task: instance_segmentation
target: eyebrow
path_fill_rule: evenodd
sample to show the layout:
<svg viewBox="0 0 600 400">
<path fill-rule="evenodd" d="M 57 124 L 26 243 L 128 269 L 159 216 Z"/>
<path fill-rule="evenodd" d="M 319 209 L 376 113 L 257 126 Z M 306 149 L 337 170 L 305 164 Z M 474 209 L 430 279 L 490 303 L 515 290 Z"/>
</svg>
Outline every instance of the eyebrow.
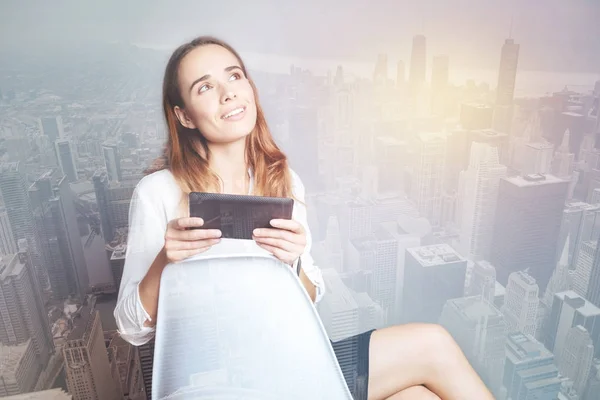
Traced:
<svg viewBox="0 0 600 400">
<path fill-rule="evenodd" d="M 207 74 L 197 79 L 190 85 L 190 89 L 188 90 L 192 91 L 192 90 L 196 84 L 202 81 L 207 80 L 212 76 L 209 74 Z M 223 70 L 227 72 L 237 69 L 241 70 L 242 69 L 240 66 L 236 65 L 232 65 L 232 66 L 227 67 Z"/>
</svg>

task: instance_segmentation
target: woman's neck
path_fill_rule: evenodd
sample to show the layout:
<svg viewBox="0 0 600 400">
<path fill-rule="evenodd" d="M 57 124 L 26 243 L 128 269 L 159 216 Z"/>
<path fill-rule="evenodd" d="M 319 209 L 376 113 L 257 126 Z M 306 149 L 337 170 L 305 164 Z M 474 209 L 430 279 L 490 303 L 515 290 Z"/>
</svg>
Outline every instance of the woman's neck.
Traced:
<svg viewBox="0 0 600 400">
<path fill-rule="evenodd" d="M 221 178 L 223 185 L 222 190 L 224 193 L 237 194 L 247 194 L 249 182 L 248 170 L 248 166 L 246 162 L 245 145 L 245 140 L 241 140 L 237 142 L 225 145 L 215 145 L 209 146 L 211 155 L 210 158 L 210 168 Z"/>
</svg>

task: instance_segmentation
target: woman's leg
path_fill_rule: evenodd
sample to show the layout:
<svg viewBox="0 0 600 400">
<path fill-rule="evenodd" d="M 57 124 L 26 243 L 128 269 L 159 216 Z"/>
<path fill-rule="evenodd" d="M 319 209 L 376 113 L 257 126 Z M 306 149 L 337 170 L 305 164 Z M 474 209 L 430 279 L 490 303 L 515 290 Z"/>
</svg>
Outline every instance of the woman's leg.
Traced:
<svg viewBox="0 0 600 400">
<path fill-rule="evenodd" d="M 440 400 L 440 398 L 432 392 L 420 384 L 419 386 L 413 386 L 399 392 L 392 396 L 387 398 L 386 400 Z"/>
<path fill-rule="evenodd" d="M 378 330 L 372 333 L 369 348 L 368 400 L 388 399 L 411 387 L 422 385 L 443 400 L 494 400 L 491 394 L 470 364 L 459 347 L 448 332 L 439 325 L 431 324 L 407 324 Z"/>
</svg>

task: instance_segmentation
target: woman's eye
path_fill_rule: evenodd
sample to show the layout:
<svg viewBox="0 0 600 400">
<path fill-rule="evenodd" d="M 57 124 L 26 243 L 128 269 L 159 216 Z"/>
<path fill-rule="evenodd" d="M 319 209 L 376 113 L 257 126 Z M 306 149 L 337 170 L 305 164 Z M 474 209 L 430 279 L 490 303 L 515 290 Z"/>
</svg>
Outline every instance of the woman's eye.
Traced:
<svg viewBox="0 0 600 400">
<path fill-rule="evenodd" d="M 236 79 L 240 79 L 241 77 L 239 73 L 235 73 L 231 75 L 230 79 L 231 81 L 231 78 L 235 77 Z"/>
<path fill-rule="evenodd" d="M 198 92 L 201 93 L 207 90 L 208 90 L 209 86 L 210 85 L 205 84 L 203 85 L 199 88 Z"/>
</svg>

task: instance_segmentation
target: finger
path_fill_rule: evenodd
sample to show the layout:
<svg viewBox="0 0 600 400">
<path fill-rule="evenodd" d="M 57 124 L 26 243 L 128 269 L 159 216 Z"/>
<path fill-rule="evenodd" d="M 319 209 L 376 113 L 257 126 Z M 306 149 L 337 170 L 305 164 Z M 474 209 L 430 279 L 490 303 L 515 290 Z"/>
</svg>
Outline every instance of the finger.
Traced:
<svg viewBox="0 0 600 400">
<path fill-rule="evenodd" d="M 304 235 L 302 235 L 286 230 L 274 228 L 258 228 L 253 231 L 253 235 L 258 238 L 277 238 L 285 240 L 293 243 L 304 244 L 306 240 Z"/>
<path fill-rule="evenodd" d="M 266 244 L 283 250 L 290 253 L 298 253 L 302 250 L 302 246 L 298 244 L 286 241 L 286 240 L 275 238 L 256 238 L 255 241 L 259 243 Z"/>
<path fill-rule="evenodd" d="M 293 264 L 293 260 L 295 260 L 295 255 L 283 250 L 273 246 L 267 244 L 259 243 L 258 244 L 259 246 L 270 252 L 277 258 L 281 261 L 286 263 L 289 264 Z"/>
<path fill-rule="evenodd" d="M 218 239 L 214 239 L 191 241 L 178 241 L 176 240 L 167 242 L 165 245 L 168 251 L 178 251 L 193 250 L 204 247 L 214 245 L 220 242 L 220 239 L 216 238 Z"/>
<path fill-rule="evenodd" d="M 212 246 L 205 246 L 200 248 L 192 250 L 187 250 L 178 252 L 174 258 L 173 256 L 173 258 L 178 261 L 174 261 L 177 262 L 183 261 L 188 258 L 193 256 L 204 252 L 208 250 Z"/>
<path fill-rule="evenodd" d="M 194 217 L 182 217 L 184 218 L 179 218 L 171 221 L 171 226 L 177 229 L 183 230 L 189 228 L 194 228 L 203 226 L 204 222 L 202 218 Z"/>
<path fill-rule="evenodd" d="M 206 239 L 217 238 L 221 237 L 221 231 L 217 229 L 200 229 L 186 230 L 170 229 L 167 233 L 167 237 L 170 239 L 185 241 L 193 241 Z"/>
<path fill-rule="evenodd" d="M 271 225 L 276 228 L 288 230 L 298 234 L 304 233 L 304 228 L 302 224 L 295 220 L 281 219 L 274 219 L 270 221 Z"/>
</svg>

